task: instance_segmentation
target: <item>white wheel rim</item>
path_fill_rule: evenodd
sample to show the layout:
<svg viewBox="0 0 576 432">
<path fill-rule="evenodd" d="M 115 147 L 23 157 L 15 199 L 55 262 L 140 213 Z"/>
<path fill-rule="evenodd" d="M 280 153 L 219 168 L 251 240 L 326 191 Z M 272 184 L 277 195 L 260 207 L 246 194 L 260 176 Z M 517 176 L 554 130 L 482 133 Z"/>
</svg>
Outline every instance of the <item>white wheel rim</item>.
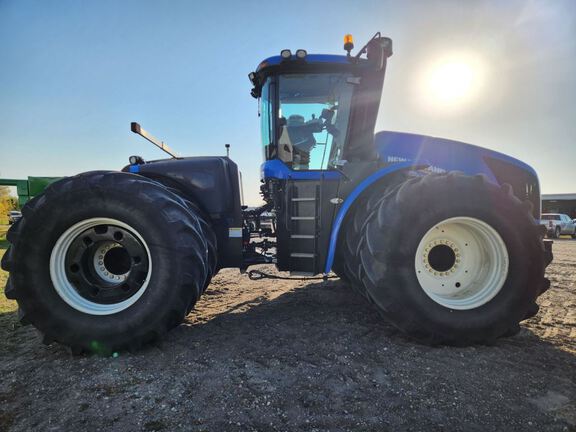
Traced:
<svg viewBox="0 0 576 432">
<path fill-rule="evenodd" d="M 478 219 L 469 217 L 455 217 L 444 220 L 432 227 L 423 237 L 418 246 L 415 258 L 415 269 L 418 280 L 423 291 L 438 304 L 451 309 L 468 310 L 477 308 L 487 303 L 499 293 L 507 278 L 509 265 L 508 251 L 504 242 L 496 230 L 486 223 Z"/>
<path fill-rule="evenodd" d="M 59 237 L 52 250 L 50 260 L 50 274 L 52 283 L 57 293 L 68 305 L 81 312 L 92 315 L 108 315 L 117 313 L 133 305 L 143 294 L 148 286 L 152 272 L 152 264 L 150 251 L 142 236 L 133 228 L 127 224 L 118 220 L 109 218 L 93 218 L 79 222 L 68 229 Z M 100 225 L 116 226 L 130 231 L 143 245 L 148 257 L 148 271 L 145 280 L 140 288 L 130 297 L 118 303 L 104 304 L 93 302 L 80 295 L 74 286 L 69 280 L 66 273 L 66 257 L 68 250 L 75 239 L 82 233 L 88 229 Z M 98 275 L 104 276 L 94 260 L 95 270 Z M 100 247 L 109 249 L 116 246 L 107 244 Z M 125 279 L 126 274 L 121 276 L 122 280 Z"/>
</svg>

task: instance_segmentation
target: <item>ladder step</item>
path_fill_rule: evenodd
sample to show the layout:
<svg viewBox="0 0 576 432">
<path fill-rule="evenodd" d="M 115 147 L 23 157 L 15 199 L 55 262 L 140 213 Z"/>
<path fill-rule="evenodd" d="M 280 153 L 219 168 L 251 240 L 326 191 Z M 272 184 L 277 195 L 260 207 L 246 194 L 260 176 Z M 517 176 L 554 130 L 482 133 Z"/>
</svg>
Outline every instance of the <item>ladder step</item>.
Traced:
<svg viewBox="0 0 576 432">
<path fill-rule="evenodd" d="M 316 220 L 316 217 L 314 216 L 310 217 L 306 216 L 295 216 L 291 217 L 291 220 Z"/>
<path fill-rule="evenodd" d="M 314 258 L 315 256 L 315 254 L 307 253 L 292 253 L 291 252 L 290 257 L 297 258 Z"/>
<path fill-rule="evenodd" d="M 315 235 L 308 235 L 298 234 L 294 234 L 290 236 L 292 237 L 290 238 L 297 239 L 314 239 L 315 237 Z"/>
<path fill-rule="evenodd" d="M 314 197 L 303 197 L 299 198 L 292 198 L 291 200 L 294 202 L 313 201 L 316 201 L 316 198 Z"/>
</svg>

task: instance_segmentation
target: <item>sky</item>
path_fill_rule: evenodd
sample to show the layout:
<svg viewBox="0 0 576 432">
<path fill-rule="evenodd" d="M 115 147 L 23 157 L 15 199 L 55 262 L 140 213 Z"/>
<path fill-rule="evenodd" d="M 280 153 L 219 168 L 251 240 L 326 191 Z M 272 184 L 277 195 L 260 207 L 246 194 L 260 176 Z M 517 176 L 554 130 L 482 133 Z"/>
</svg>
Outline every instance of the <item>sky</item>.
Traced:
<svg viewBox="0 0 576 432">
<path fill-rule="evenodd" d="M 163 153 L 130 131 L 130 122 L 135 121 L 183 155 L 225 155 L 224 143 L 231 143 L 231 158 L 238 163 L 243 174 L 245 203 L 258 204 L 259 166 L 262 162 L 256 101 L 249 95 L 250 85 L 247 76 L 261 60 L 285 49 L 305 49 L 310 53 L 343 54 L 342 37 L 351 32 L 358 48 L 377 31 L 393 39 L 394 53 L 389 62 L 376 130 L 406 131 L 460 140 L 506 153 L 525 161 L 538 171 L 543 193 L 576 193 L 576 0 L 478 1 L 382 1 L 182 1 L 61 1 L 0 0 L 0 177 L 61 176 L 97 169 L 120 169 L 134 153 L 149 159 L 163 158 Z"/>
</svg>

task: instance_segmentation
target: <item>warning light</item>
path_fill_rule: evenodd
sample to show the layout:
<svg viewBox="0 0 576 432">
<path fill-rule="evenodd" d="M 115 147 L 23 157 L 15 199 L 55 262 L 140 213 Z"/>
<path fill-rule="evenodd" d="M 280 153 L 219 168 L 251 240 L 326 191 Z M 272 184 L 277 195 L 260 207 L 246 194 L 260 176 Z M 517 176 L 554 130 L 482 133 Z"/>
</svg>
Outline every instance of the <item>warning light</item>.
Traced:
<svg viewBox="0 0 576 432">
<path fill-rule="evenodd" d="M 350 54 L 350 51 L 354 48 L 353 37 L 351 34 L 346 34 L 344 37 L 344 48 L 347 52 L 349 57 Z"/>
</svg>

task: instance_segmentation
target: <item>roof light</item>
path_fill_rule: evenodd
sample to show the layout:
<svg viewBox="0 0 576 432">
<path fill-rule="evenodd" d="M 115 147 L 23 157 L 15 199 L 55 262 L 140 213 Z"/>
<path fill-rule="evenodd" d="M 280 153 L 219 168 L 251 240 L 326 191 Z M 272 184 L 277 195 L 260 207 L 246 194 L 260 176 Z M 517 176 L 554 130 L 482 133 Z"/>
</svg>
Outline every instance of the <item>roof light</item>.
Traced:
<svg viewBox="0 0 576 432">
<path fill-rule="evenodd" d="M 346 34 L 344 37 L 344 50 L 346 50 L 348 54 L 349 55 L 350 55 L 350 51 L 354 48 L 353 37 L 351 34 Z"/>
<path fill-rule="evenodd" d="M 129 157 L 129 161 L 130 165 L 138 165 L 143 164 L 145 163 L 143 158 L 141 156 L 135 155 L 133 155 Z"/>
<path fill-rule="evenodd" d="M 296 52 L 296 57 L 300 59 L 304 59 L 307 55 L 307 51 L 303 49 L 298 49 Z"/>
<path fill-rule="evenodd" d="M 292 55 L 291 51 L 288 49 L 283 49 L 280 54 L 283 59 L 287 59 L 291 57 Z"/>
</svg>

